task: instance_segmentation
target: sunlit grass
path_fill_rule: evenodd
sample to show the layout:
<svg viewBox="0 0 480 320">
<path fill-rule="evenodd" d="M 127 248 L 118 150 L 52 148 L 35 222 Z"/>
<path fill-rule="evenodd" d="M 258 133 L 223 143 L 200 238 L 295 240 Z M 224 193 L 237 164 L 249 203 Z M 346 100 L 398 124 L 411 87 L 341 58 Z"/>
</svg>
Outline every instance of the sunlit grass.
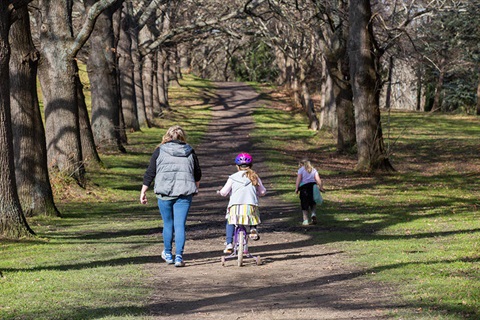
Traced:
<svg viewBox="0 0 480 320">
<path fill-rule="evenodd" d="M 87 171 L 88 189 L 62 183 L 53 186 L 57 205 L 62 214 L 62 218 L 38 217 L 29 219 L 29 224 L 37 234 L 36 239 L 20 241 L 1 241 L 0 246 L 0 270 L 3 275 L 0 279 L 0 319 L 149 319 L 145 301 L 155 290 L 146 279 L 151 278 L 154 270 L 147 265 L 160 263 L 161 223 L 158 210 L 153 206 L 141 206 L 138 199 L 143 176 L 151 155 L 168 127 L 175 124 L 181 124 L 189 135 L 189 142 L 195 146 L 204 134 L 210 118 L 209 101 L 204 95 L 209 89 L 209 82 L 190 77 L 182 81 L 182 86 L 174 88 L 171 93 L 172 110 L 165 112 L 164 118 L 158 120 L 158 126 L 129 134 L 126 154 L 101 154 L 105 167 Z"/>
<path fill-rule="evenodd" d="M 383 125 L 385 142 L 389 149 L 391 161 L 398 172 L 387 174 L 364 175 L 353 172 L 354 157 L 335 155 L 335 140 L 327 129 L 316 133 L 308 130 L 304 116 L 276 109 L 260 108 L 254 114 L 257 128 L 254 132 L 256 147 L 264 150 L 270 167 L 277 172 L 295 173 L 298 158 L 309 155 L 325 182 L 327 191 L 324 195 L 325 202 L 320 209 L 320 231 L 310 231 L 318 242 L 348 252 L 353 263 L 364 270 L 365 278 L 394 284 L 402 295 L 399 305 L 407 304 L 406 308 L 399 307 L 393 314 L 402 319 L 453 319 L 476 318 L 480 317 L 480 269 L 478 265 L 480 258 L 480 215 L 478 211 L 480 195 L 480 151 L 476 137 L 480 136 L 479 117 L 403 112 L 383 113 Z M 294 180 L 291 174 L 276 177 L 275 188 L 282 191 L 285 201 L 298 202 L 297 195 L 293 194 Z"/>
</svg>

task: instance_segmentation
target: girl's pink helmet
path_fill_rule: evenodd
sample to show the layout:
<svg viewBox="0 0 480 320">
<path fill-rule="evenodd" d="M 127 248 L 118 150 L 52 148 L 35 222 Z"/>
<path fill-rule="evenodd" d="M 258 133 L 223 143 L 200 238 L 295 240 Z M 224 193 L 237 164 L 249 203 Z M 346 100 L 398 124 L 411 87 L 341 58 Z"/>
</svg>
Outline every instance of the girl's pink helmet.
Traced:
<svg viewBox="0 0 480 320">
<path fill-rule="evenodd" d="M 235 159 L 235 163 L 240 166 L 241 165 L 251 165 L 253 161 L 253 159 L 251 155 L 247 153 L 241 153 L 237 155 Z"/>
</svg>

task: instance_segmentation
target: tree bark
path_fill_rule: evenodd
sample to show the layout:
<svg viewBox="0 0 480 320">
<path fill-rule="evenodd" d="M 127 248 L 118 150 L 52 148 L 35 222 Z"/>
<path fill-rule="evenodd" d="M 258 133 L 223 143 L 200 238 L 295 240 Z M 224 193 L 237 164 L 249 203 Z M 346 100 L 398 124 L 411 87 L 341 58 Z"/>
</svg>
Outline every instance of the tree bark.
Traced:
<svg viewBox="0 0 480 320">
<path fill-rule="evenodd" d="M 375 58 L 373 55 L 373 50 L 372 31 L 370 26 L 371 16 L 370 0 L 351 0 L 349 11 L 350 22 L 349 39 L 349 55 L 354 107 L 355 111 L 356 133 L 358 152 L 358 161 L 356 166 L 356 170 L 361 171 L 372 171 L 377 169 L 388 170 L 393 170 L 385 151 L 381 126 L 379 102 L 379 96 L 376 90 L 380 90 L 375 65 Z"/>
<path fill-rule="evenodd" d="M 340 0 L 331 3 L 326 9 L 323 16 L 325 21 L 331 22 L 322 24 L 323 54 L 328 77 L 327 79 L 330 89 L 327 100 L 336 107 L 329 107 L 336 110 L 333 116 L 336 119 L 329 121 L 334 124 L 337 131 L 337 153 L 350 152 L 356 143 L 355 124 L 352 87 L 350 81 L 349 57 L 347 52 L 348 32 L 348 22 L 344 14 L 348 5 L 348 1 Z"/>
<path fill-rule="evenodd" d="M 480 65 L 478 69 L 478 71 L 479 79 L 478 77 L 477 89 L 477 93 L 476 110 L 476 115 L 480 115 Z"/>
<path fill-rule="evenodd" d="M 168 68 L 168 58 L 166 50 L 159 50 L 158 55 L 158 67 L 157 65 L 158 70 L 157 72 L 158 86 L 159 100 L 161 109 L 170 109 L 168 98 L 168 81 L 165 80 L 168 79 L 168 71 L 165 70 Z M 160 112 L 163 110 L 159 110 Z"/>
<path fill-rule="evenodd" d="M 151 127 L 150 123 L 147 118 L 145 100 L 143 88 L 144 87 L 143 80 L 143 64 L 141 55 L 139 49 L 139 34 L 138 30 L 139 26 L 135 23 L 132 29 L 134 32 L 132 35 L 132 57 L 134 68 L 134 91 L 136 99 L 137 117 L 140 127 Z M 133 11 L 128 13 L 133 16 Z M 134 22 L 133 18 L 131 22 Z"/>
<path fill-rule="evenodd" d="M 90 36 L 90 52 L 87 65 L 89 78 L 91 84 L 92 110 L 91 120 L 94 137 L 97 147 L 101 152 L 125 151 L 120 136 L 121 129 L 119 115 L 120 98 L 118 95 L 117 70 L 115 50 L 115 42 L 112 17 L 115 7 L 111 7 L 104 10 L 96 20 L 95 27 Z M 87 0 L 85 3 L 86 7 L 92 7 L 98 0 Z"/>
<path fill-rule="evenodd" d="M 86 167 L 95 168 L 103 167 L 103 163 L 98 153 L 95 143 L 89 115 L 85 101 L 85 98 L 83 90 L 83 86 L 77 73 L 75 77 L 77 92 L 77 97 L 79 112 L 79 122 L 81 142 L 82 152 L 84 163 Z M 77 68 L 78 71 L 78 65 Z"/>
<path fill-rule="evenodd" d="M 130 1 L 125 3 L 122 16 L 119 39 L 117 47 L 119 80 L 121 100 L 122 110 L 126 130 L 135 131 L 140 131 L 140 126 L 138 120 L 136 103 L 134 77 L 134 68 L 132 56 L 132 39 L 131 34 L 133 25 L 132 16 L 128 13 L 134 9 L 131 8 L 132 4 Z"/>
<path fill-rule="evenodd" d="M 441 97 L 442 89 L 444 81 L 445 73 L 443 66 L 443 62 L 441 66 L 441 67 L 435 88 L 433 103 L 432 108 L 430 112 L 435 112 L 441 109 Z"/>
<path fill-rule="evenodd" d="M 0 238 L 19 238 L 31 236 L 35 233 L 29 227 L 22 210 L 18 196 L 16 187 L 14 161 L 13 139 L 10 104 L 10 82 L 9 71 L 10 49 L 9 42 L 10 16 L 9 1 L 0 1 L 0 105 L 0 144 L 0 176 Z"/>
<path fill-rule="evenodd" d="M 306 76 L 305 66 L 305 62 L 300 58 L 300 79 L 301 86 L 300 84 L 301 96 L 301 102 L 309 119 L 309 129 L 316 131 L 319 130 L 319 122 L 318 118 L 316 114 L 315 107 L 308 88 Z"/>
<path fill-rule="evenodd" d="M 44 101 L 47 143 L 48 165 L 51 170 L 59 171 L 63 175 L 73 177 L 81 186 L 85 185 L 85 171 L 83 160 L 79 124 L 79 117 L 77 95 L 77 87 L 75 77 L 76 68 L 75 57 L 87 40 L 93 29 L 96 20 L 101 12 L 119 0 L 100 0 L 93 5 L 88 12 L 85 21 L 78 34 L 74 38 L 72 26 L 72 6 L 73 2 L 60 0 L 39 0 L 36 15 L 37 24 L 39 31 L 41 59 L 39 65 L 39 75 Z"/>
<path fill-rule="evenodd" d="M 39 55 L 32 42 L 28 10 L 25 6 L 17 10 L 18 19 L 12 26 L 10 32 L 12 51 L 10 63 L 10 73 L 11 103 L 15 159 L 16 183 L 20 202 L 25 216 L 35 216 L 39 215 L 56 216 L 61 215 L 55 205 L 48 173 L 45 132 L 38 102 L 36 80 Z"/>
</svg>

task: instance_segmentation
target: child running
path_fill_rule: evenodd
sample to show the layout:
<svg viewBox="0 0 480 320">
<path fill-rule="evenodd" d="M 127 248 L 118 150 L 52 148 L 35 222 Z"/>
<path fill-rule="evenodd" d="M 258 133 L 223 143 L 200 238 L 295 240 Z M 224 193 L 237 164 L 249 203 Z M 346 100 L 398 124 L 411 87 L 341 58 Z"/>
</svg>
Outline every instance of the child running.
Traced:
<svg viewBox="0 0 480 320">
<path fill-rule="evenodd" d="M 300 200 L 303 217 L 303 225 L 308 225 L 310 224 L 308 215 L 311 214 L 311 224 L 317 224 L 316 211 L 316 205 L 313 194 L 313 188 L 318 186 L 319 190 L 323 192 L 323 183 L 316 169 L 312 165 L 308 159 L 304 159 L 299 162 L 299 168 L 297 172 L 296 187 L 295 191 L 297 194 L 299 193 Z"/>
<path fill-rule="evenodd" d="M 223 196 L 230 196 L 226 216 L 227 221 L 226 230 L 226 247 L 223 253 L 231 253 L 233 250 L 233 238 L 235 225 L 250 225 L 250 239 L 255 240 L 259 240 L 259 235 L 255 227 L 261 223 L 258 206 L 258 196 L 265 196 L 266 190 L 256 172 L 251 169 L 253 162 L 252 156 L 247 153 L 241 153 L 236 156 L 235 161 L 238 171 L 230 176 L 221 190 L 216 192 Z"/>
</svg>

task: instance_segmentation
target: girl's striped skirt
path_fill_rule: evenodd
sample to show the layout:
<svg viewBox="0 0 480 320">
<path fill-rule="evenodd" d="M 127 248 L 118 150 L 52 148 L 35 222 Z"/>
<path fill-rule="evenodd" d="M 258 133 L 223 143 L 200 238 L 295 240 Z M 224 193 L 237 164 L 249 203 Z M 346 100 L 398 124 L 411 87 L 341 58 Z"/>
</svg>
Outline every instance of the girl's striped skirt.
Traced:
<svg viewBox="0 0 480 320">
<path fill-rule="evenodd" d="M 259 211 L 258 206 L 252 205 L 233 205 L 227 209 L 226 219 L 227 219 L 229 224 L 242 225 L 257 225 L 261 223 Z"/>
</svg>

